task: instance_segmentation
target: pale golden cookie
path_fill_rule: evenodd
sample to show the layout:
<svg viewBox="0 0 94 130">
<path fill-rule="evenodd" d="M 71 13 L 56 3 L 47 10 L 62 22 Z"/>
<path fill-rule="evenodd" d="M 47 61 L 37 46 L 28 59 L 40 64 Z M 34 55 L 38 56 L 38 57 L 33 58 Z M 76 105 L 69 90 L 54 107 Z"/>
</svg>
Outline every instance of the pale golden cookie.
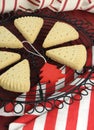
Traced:
<svg viewBox="0 0 94 130">
<path fill-rule="evenodd" d="M 0 76 L 0 86 L 5 89 L 10 91 L 17 92 L 28 92 L 30 89 L 30 69 L 28 60 L 24 59 L 26 60 L 24 60 L 20 62 L 14 66 L 12 67 Z"/>
<path fill-rule="evenodd" d="M 85 64 L 86 62 L 87 57 L 87 53 L 86 49 L 84 45 L 71 45 L 73 46 L 60 47 L 55 49 L 51 49 L 47 51 L 46 52 L 46 56 L 47 56 L 53 60 L 61 64 L 64 64 L 72 68 L 73 69 L 77 70 L 81 70 Z"/>
<path fill-rule="evenodd" d="M 38 17 L 30 16 L 25 16 L 27 17 L 23 17 L 16 19 L 15 18 L 14 24 L 19 31 L 24 37 L 24 38 L 32 44 L 34 42 L 38 35 L 43 25 L 43 21 L 44 22 L 42 18 Z"/>
<path fill-rule="evenodd" d="M 21 59 L 21 55 L 17 53 L 4 51 L 0 51 L 0 69 L 2 69 L 16 62 Z"/>
<path fill-rule="evenodd" d="M 6 28 L 4 26 L 0 26 L 0 47 L 3 48 L 22 48 L 23 46 L 20 40 Z"/>
<path fill-rule="evenodd" d="M 68 24 L 63 22 L 56 22 L 49 32 L 43 43 L 43 47 L 46 48 L 54 46 L 65 43 L 71 41 L 75 40 L 79 38 L 79 35 L 75 28 Z"/>
</svg>

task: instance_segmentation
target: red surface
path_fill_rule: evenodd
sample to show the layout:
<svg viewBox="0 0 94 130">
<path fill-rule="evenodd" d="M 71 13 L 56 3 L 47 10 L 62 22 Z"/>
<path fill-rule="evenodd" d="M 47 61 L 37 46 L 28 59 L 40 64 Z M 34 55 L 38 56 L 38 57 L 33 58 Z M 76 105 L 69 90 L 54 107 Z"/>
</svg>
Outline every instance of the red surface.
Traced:
<svg viewBox="0 0 94 130">
<path fill-rule="evenodd" d="M 57 66 L 47 63 L 46 62 L 42 68 L 41 67 L 40 73 L 41 71 L 40 75 L 41 81 L 39 82 L 43 83 L 50 82 L 52 84 L 58 81 L 58 79 L 60 79 L 66 76 L 61 73 L 62 71 L 61 70 L 57 68 Z M 53 77 L 53 75 L 54 75 L 54 76 Z M 52 86 L 52 85 L 51 84 L 51 86 Z"/>
<path fill-rule="evenodd" d="M 70 17 L 72 17 L 72 18 L 76 18 L 81 20 L 81 19 L 83 19 L 87 21 L 91 24 L 92 23 L 92 26 L 94 26 L 94 14 L 91 14 L 86 12 L 82 12 L 82 11 L 72 11 L 72 12 L 66 12 L 66 14 L 68 14 L 69 15 L 70 14 Z M 1 130 L 8 130 L 8 126 L 10 122 L 14 121 L 15 119 L 19 117 L 3 117 L 3 116 L 0 116 L 0 128 Z M 90 119 L 92 119 L 92 115 L 89 116 Z M 62 13 L 60 13 L 61 18 L 62 17 Z M 92 97 L 93 97 L 94 93 L 92 93 Z M 89 108 L 93 110 L 92 108 L 92 105 L 91 105 L 91 108 Z M 88 126 L 90 128 L 91 126 Z M 51 13 L 51 11 L 49 13 Z M 46 10 L 47 11 L 47 10 Z M 47 12 L 48 13 L 48 12 Z M 65 13 L 65 12 L 64 12 Z M 49 15 L 50 15 L 50 14 Z M 70 109 L 71 110 L 71 109 Z"/>
</svg>

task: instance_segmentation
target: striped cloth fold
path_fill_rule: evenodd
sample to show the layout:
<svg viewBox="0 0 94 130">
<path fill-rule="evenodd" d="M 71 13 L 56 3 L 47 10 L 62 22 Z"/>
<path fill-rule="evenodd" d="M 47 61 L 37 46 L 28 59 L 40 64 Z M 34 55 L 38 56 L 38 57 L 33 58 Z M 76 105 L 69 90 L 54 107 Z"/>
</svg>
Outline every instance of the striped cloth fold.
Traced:
<svg viewBox="0 0 94 130">
<path fill-rule="evenodd" d="M 94 0 L 12 0 L 9 4 L 9 0 L 0 0 L 0 11 L 1 13 L 8 12 L 14 10 L 14 11 L 18 9 L 20 9 L 26 11 L 28 8 L 28 11 L 33 11 L 37 9 L 41 9 L 47 7 L 52 10 L 58 12 L 62 11 L 77 10 L 83 10 L 94 13 Z"/>
</svg>

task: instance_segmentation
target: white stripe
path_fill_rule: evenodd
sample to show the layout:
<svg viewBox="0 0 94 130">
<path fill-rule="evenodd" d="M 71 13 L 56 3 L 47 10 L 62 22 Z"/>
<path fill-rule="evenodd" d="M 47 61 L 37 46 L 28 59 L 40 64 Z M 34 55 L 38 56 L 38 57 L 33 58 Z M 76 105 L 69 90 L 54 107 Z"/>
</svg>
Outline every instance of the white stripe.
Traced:
<svg viewBox="0 0 94 130">
<path fill-rule="evenodd" d="M 88 12 L 94 13 L 94 6 L 92 9 L 88 10 Z"/>
<path fill-rule="evenodd" d="M 90 3 L 91 4 L 86 4 L 84 1 L 81 8 L 82 10 L 86 10 L 91 7 L 94 6 L 94 2 Z M 94 8 L 93 8 L 88 11 L 94 12 Z"/>
<path fill-rule="evenodd" d="M 0 0 L 0 13 L 2 10 L 2 0 Z"/>
<path fill-rule="evenodd" d="M 85 80 L 84 78 L 79 78 L 78 76 L 78 78 L 74 80 L 74 81 L 69 84 L 71 85 L 76 85 L 77 86 Z"/>
<path fill-rule="evenodd" d="M 51 4 L 52 0 L 44 0 L 44 4 L 42 8 L 43 8 L 47 7 Z M 40 2 L 39 9 L 41 5 L 43 0 L 40 0 Z"/>
<path fill-rule="evenodd" d="M 22 127 L 18 129 L 15 130 L 23 130 L 23 127 Z"/>
<path fill-rule="evenodd" d="M 78 115 L 77 128 L 76 130 L 87 130 L 87 126 L 88 122 L 87 124 L 88 120 L 89 109 L 90 101 L 91 91 L 88 91 L 88 95 L 86 97 L 82 97 L 84 98 L 80 101 L 79 111 Z"/>
<path fill-rule="evenodd" d="M 5 12 L 9 12 L 9 11 L 13 10 L 14 6 L 15 0 L 11 0 L 10 4 L 9 1 L 10 0 L 5 0 Z"/>
<path fill-rule="evenodd" d="M 52 6 L 58 9 L 59 9 L 60 5 L 62 4 L 56 0 L 54 0 L 52 4 Z"/>
<path fill-rule="evenodd" d="M 60 109 L 58 109 L 58 112 L 56 122 L 55 130 L 65 130 L 66 126 L 66 124 L 68 112 L 69 105 L 65 105 L 64 108 Z"/>
<path fill-rule="evenodd" d="M 94 46 L 92 46 L 92 64 L 94 67 Z"/>
<path fill-rule="evenodd" d="M 23 130 L 23 128 L 25 124 L 21 123 L 12 123 L 9 125 L 9 129 L 7 130 Z"/>
<path fill-rule="evenodd" d="M 34 125 L 33 130 L 44 130 L 45 123 L 46 119 L 47 113 L 44 114 L 36 118 Z"/>
<path fill-rule="evenodd" d="M 27 9 L 31 9 L 34 10 L 38 8 L 38 7 L 29 2 L 30 1 L 24 0 L 19 0 L 20 3 L 18 4 L 20 5 Z"/>
<path fill-rule="evenodd" d="M 64 11 L 69 10 L 74 10 L 74 9 L 77 4 L 78 0 L 68 0 L 68 1 L 64 10 Z M 63 7 L 66 0 L 65 1 L 63 0 L 59 10 L 60 11 L 62 10 L 62 6 Z M 81 4 L 80 2 L 80 4 L 79 7 Z"/>
</svg>

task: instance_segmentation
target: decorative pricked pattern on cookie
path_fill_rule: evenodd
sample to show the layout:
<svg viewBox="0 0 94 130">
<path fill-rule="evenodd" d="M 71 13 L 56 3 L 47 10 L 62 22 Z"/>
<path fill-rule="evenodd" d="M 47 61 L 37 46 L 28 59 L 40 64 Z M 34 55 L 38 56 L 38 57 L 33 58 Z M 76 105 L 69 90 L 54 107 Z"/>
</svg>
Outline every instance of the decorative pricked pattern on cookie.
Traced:
<svg viewBox="0 0 94 130">
<path fill-rule="evenodd" d="M 3 48 L 22 48 L 23 46 L 20 40 L 6 28 L 4 26 L 0 26 L 0 47 Z"/>
<path fill-rule="evenodd" d="M 4 51 L 0 51 L 0 69 L 2 69 L 16 62 L 21 59 L 21 55 L 17 53 L 10 52 Z"/>
<path fill-rule="evenodd" d="M 79 38 L 79 34 L 76 30 L 75 28 L 68 24 L 63 22 L 56 22 L 52 28 L 49 32 L 45 39 L 43 43 L 43 47 L 46 48 L 53 46 L 54 46 L 65 43 L 71 41 L 75 40 Z"/>
<path fill-rule="evenodd" d="M 5 89 L 10 91 L 17 92 L 28 92 L 30 89 L 30 69 L 28 60 L 24 59 L 24 60 L 20 62 L 14 66 L 12 67 L 0 76 L 0 86 Z"/>
<path fill-rule="evenodd" d="M 80 44 L 82 45 L 75 45 L 64 47 L 57 48 L 55 49 L 51 49 L 47 51 L 46 52 L 46 56 L 47 56 L 53 60 L 61 64 L 64 64 L 72 68 L 73 69 L 77 70 L 81 70 L 85 64 L 86 63 L 87 55 L 86 49 L 84 45 Z"/>
<path fill-rule="evenodd" d="M 14 24 L 19 31 L 24 37 L 24 38 L 32 44 L 34 42 L 38 35 L 43 25 L 43 21 L 44 22 L 42 18 L 38 17 L 30 16 L 24 16 L 26 17 L 22 17 L 14 20 Z"/>
</svg>

